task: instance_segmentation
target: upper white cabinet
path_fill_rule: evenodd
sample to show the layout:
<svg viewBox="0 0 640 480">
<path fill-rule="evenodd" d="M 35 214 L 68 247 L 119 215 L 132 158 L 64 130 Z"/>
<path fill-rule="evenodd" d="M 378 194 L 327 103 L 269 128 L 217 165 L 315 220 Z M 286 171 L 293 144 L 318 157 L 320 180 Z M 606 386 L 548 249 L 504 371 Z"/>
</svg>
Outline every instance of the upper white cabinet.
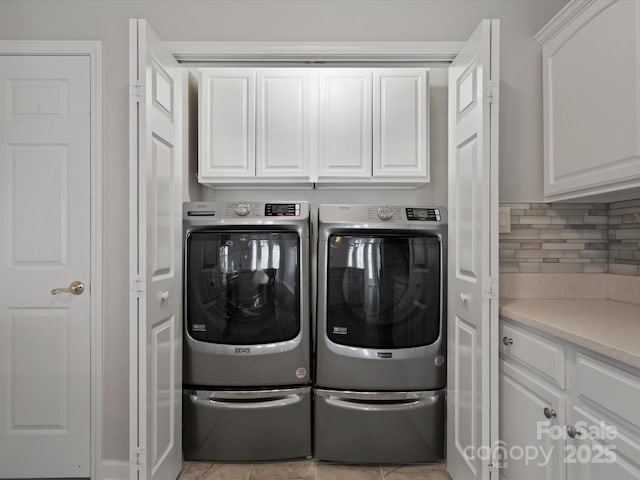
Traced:
<svg viewBox="0 0 640 480">
<path fill-rule="evenodd" d="M 311 95 L 313 78 L 309 71 L 298 69 L 263 69 L 209 68 L 200 70 L 199 104 L 199 182 L 205 183 L 232 184 L 291 179 L 296 182 L 310 182 L 311 129 L 312 113 Z"/>
<path fill-rule="evenodd" d="M 536 35 L 543 48 L 544 150 L 545 198 L 550 201 L 572 199 L 598 194 L 605 194 L 604 200 L 618 198 L 628 190 L 640 187 L 640 2 L 624 0 L 573 0 Z"/>
<path fill-rule="evenodd" d="M 429 181 L 428 130 L 428 73 L 426 69 L 412 68 L 208 68 L 200 70 L 199 182 L 210 185 L 263 184 L 316 184 L 320 186 L 351 185 L 418 185 Z"/>
<path fill-rule="evenodd" d="M 373 173 L 375 177 L 409 177 L 420 178 L 429 181 L 427 133 L 428 108 L 427 71 L 423 69 L 376 69 L 374 73 L 374 91 L 373 112 L 374 136 L 373 159 Z"/>
<path fill-rule="evenodd" d="M 248 69 L 221 69 L 205 69 L 201 71 L 199 94 L 200 98 L 199 123 L 199 178 L 201 182 L 217 178 L 251 178 L 255 176 L 255 93 L 256 71 Z"/>
<path fill-rule="evenodd" d="M 256 153 L 256 177 L 282 179 L 294 177 L 304 181 L 309 181 L 310 177 L 313 108 L 311 98 L 315 77 L 310 70 L 300 69 L 281 68 L 277 69 L 261 69 L 257 71 L 257 106 Z"/>
<path fill-rule="evenodd" d="M 320 69 L 319 74 L 319 116 L 318 167 L 317 173 L 320 180 L 333 177 L 344 178 L 363 178 L 370 177 L 372 173 L 372 69 Z"/>
</svg>

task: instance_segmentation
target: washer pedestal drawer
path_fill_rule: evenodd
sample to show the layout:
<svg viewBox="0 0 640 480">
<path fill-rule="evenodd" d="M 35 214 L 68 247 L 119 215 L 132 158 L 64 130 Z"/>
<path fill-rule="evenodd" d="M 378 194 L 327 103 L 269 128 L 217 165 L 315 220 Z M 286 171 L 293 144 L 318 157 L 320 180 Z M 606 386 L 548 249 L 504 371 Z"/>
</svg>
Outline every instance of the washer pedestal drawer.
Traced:
<svg viewBox="0 0 640 480">
<path fill-rule="evenodd" d="M 350 463 L 422 463 L 442 460 L 444 456 L 444 438 L 445 394 L 444 390 L 424 392 L 352 392 L 315 389 L 315 413 L 314 456 L 320 460 Z"/>
<path fill-rule="evenodd" d="M 311 387 L 269 390 L 239 391 L 205 391 L 183 390 L 183 445 L 184 459 L 191 461 L 216 461 L 239 462 L 264 461 L 307 457 L 311 455 Z"/>
</svg>

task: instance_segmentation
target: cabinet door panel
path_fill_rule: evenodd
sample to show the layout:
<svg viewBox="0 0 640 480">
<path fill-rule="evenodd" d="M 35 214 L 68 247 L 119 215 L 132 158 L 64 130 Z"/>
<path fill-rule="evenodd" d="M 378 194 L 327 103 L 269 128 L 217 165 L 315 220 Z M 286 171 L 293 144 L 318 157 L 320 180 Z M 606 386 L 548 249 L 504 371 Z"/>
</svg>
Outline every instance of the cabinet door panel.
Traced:
<svg viewBox="0 0 640 480">
<path fill-rule="evenodd" d="M 617 421 L 608 420 L 605 415 L 595 412 L 590 406 L 580 405 L 574 405 L 571 412 L 571 424 L 576 425 L 588 425 L 588 428 L 601 427 L 603 423 L 609 427 L 615 427 L 617 432 L 608 439 L 596 432 L 589 437 L 583 435 L 567 443 L 566 456 L 570 480 L 626 480 L 640 478 L 640 445 L 637 440 L 633 439 L 626 430 L 626 426 Z"/>
<path fill-rule="evenodd" d="M 318 157 L 318 176 L 349 177 L 370 177 L 372 172 L 372 119 L 371 115 L 372 103 L 372 71 L 368 69 L 321 69 L 319 77 L 319 134 Z"/>
<path fill-rule="evenodd" d="M 201 178 L 229 177 L 255 177 L 255 71 L 247 69 L 203 69 L 201 73 L 200 86 L 200 136 L 199 174 Z"/>
<path fill-rule="evenodd" d="M 640 186 L 640 36 L 640 1 L 595 1 L 573 21 L 545 44 L 543 51 L 544 84 L 545 194 L 548 199 L 561 199 L 617 190 L 623 187 Z"/>
<path fill-rule="evenodd" d="M 547 424 L 549 428 L 559 428 L 566 423 L 565 398 L 539 382 L 534 377 L 522 370 L 513 366 L 509 361 L 501 360 L 500 365 L 501 372 L 500 379 L 500 438 L 508 452 L 513 452 L 515 448 L 535 448 L 538 455 L 536 459 L 528 461 L 524 458 L 516 460 L 512 454 L 502 459 L 503 467 L 500 471 L 501 478 L 505 480 L 561 480 L 565 478 L 566 473 L 563 461 L 564 440 L 554 440 L 543 425 Z M 554 409 L 556 416 L 548 420 L 544 414 L 544 408 Z M 542 451 L 550 459 L 546 464 Z"/>
<path fill-rule="evenodd" d="M 257 92 L 257 131 L 256 174 L 262 177 L 309 177 L 309 172 L 312 134 L 311 117 L 312 106 L 311 101 L 311 86 L 315 76 L 310 70 L 282 68 L 259 70 L 257 76 L 258 87 Z"/>
<path fill-rule="evenodd" d="M 427 135 L 428 129 L 428 74 L 426 69 L 377 69 L 374 73 L 374 94 L 373 109 L 374 129 L 373 176 L 402 177 L 418 176 L 428 181 L 429 176 Z"/>
<path fill-rule="evenodd" d="M 633 375 L 579 352 L 576 359 L 576 386 L 581 397 L 587 399 L 605 410 L 614 412 L 628 425 L 640 430 L 640 379 Z"/>
</svg>

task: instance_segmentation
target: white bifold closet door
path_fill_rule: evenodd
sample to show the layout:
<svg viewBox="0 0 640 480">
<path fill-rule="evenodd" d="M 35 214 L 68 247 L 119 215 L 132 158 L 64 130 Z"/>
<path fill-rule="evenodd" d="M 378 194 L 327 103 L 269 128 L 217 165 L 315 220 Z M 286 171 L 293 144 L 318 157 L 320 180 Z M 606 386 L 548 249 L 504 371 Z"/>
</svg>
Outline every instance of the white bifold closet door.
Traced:
<svg viewBox="0 0 640 480">
<path fill-rule="evenodd" d="M 498 474 L 494 461 L 483 453 L 492 451 L 498 440 L 498 251 L 498 60 L 499 20 L 483 20 L 451 65 L 449 73 L 449 218 L 448 320 L 447 467 L 454 480 L 488 479 Z"/>
<path fill-rule="evenodd" d="M 131 396 L 130 419 L 131 479 L 174 480 L 180 472 L 182 459 L 181 429 L 182 349 L 182 301 L 181 296 L 182 268 L 181 244 L 182 158 L 181 133 L 182 129 L 181 94 L 183 72 L 146 21 L 130 20 L 130 275 L 131 283 L 130 306 L 130 392 Z"/>
</svg>

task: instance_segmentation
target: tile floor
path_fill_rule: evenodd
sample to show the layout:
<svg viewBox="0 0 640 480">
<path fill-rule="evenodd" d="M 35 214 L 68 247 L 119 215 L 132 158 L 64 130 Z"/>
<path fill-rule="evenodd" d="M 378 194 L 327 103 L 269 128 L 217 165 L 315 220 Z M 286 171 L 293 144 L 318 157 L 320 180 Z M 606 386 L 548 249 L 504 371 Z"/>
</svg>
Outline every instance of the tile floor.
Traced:
<svg viewBox="0 0 640 480">
<path fill-rule="evenodd" d="M 258 464 L 225 464 L 185 462 L 179 480 L 450 480 L 445 468 L 442 464 L 424 465 L 401 465 L 397 466 L 381 465 L 354 466 L 350 465 L 341 465 L 319 462 L 311 460 Z"/>
</svg>

